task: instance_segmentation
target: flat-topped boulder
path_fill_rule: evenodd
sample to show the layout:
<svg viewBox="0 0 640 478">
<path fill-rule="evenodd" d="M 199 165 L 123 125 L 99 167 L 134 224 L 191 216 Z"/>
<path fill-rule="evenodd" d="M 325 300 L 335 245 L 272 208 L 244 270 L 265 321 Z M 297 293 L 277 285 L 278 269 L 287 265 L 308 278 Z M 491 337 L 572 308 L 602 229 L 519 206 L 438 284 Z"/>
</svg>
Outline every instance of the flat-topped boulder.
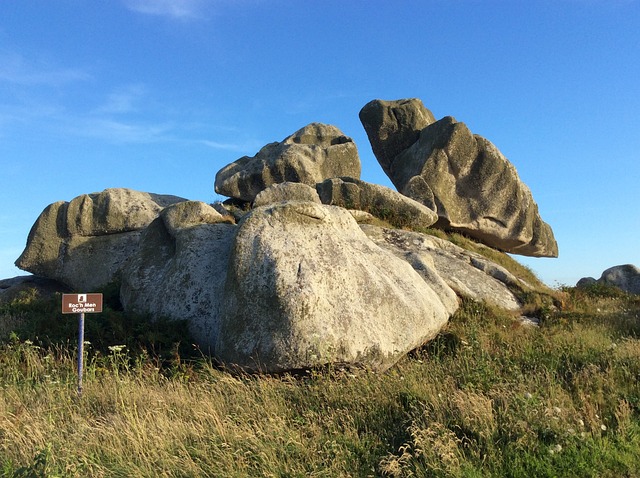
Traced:
<svg viewBox="0 0 640 478">
<path fill-rule="evenodd" d="M 345 135 L 336 126 L 319 123 L 312 123 L 300 129 L 280 142 L 271 143 L 265 146 L 253 157 L 245 156 L 226 166 L 215 175 L 215 191 L 220 194 L 251 203 L 261 191 L 272 185 L 288 181 L 302 183 L 312 186 L 328 178 L 346 176 L 360 178 L 361 165 L 356 146 L 352 139 Z"/>
<path fill-rule="evenodd" d="M 520 179 L 515 168 L 490 141 L 472 133 L 465 124 L 449 117 L 430 123 L 430 113 L 420 102 L 403 100 L 388 102 L 376 100 L 363 108 L 361 118 L 375 153 L 380 162 L 399 192 L 418 201 L 437 212 L 438 220 L 435 227 L 461 232 L 501 251 L 536 257 L 557 257 L 558 249 L 552 230 L 541 218 L 530 190 Z M 382 107 L 394 111 L 414 108 L 414 112 L 397 116 L 389 113 L 383 116 L 371 114 Z M 394 140 L 392 131 L 399 131 L 403 140 Z M 416 131 L 421 128 L 417 140 L 402 150 L 416 135 Z M 399 124 L 406 120 L 412 123 L 405 125 Z M 375 121 L 384 121 L 390 124 L 381 124 Z M 399 123 L 392 127 L 394 120 Z"/>
</svg>

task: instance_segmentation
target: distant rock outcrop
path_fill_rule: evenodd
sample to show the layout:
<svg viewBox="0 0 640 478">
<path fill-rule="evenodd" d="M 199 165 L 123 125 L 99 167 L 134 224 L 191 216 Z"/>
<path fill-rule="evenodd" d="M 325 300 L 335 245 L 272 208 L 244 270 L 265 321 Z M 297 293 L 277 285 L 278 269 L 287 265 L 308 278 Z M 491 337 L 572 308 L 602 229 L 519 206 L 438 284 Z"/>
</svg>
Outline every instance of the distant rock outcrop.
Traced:
<svg viewBox="0 0 640 478">
<path fill-rule="evenodd" d="M 308 202 L 289 202 L 255 209 L 240 223 L 230 258 L 219 339 L 215 351 L 219 360 L 250 370 L 273 372 L 337 363 L 361 364 L 379 370 L 386 369 L 409 351 L 435 336 L 457 307 L 449 298 L 444 302 L 435 290 L 405 262 L 381 250 L 364 235 L 351 215 L 345 209 Z"/>
<path fill-rule="evenodd" d="M 361 109 L 360 116 L 378 160 L 394 184 L 402 194 L 417 200 L 437 212 L 439 219 L 435 227 L 462 232 L 490 246 L 506 252 L 530 256 L 557 257 L 558 250 L 551 228 L 541 219 L 529 188 L 520 180 L 515 168 L 491 142 L 477 135 L 473 135 L 465 125 L 449 116 L 432 123 L 433 115 L 417 100 L 401 100 L 394 102 L 374 100 Z"/>
<path fill-rule="evenodd" d="M 44 298 L 52 295 L 58 292 L 67 292 L 68 288 L 63 284 L 54 280 L 34 275 L 25 275 L 12 278 L 0 280 L 0 304 L 7 303 L 20 298 L 22 294 L 29 294 L 34 297 L 39 298 Z"/>
<path fill-rule="evenodd" d="M 141 229 L 145 228 L 165 206 L 184 200 L 180 197 L 139 192 L 128 189 L 108 189 L 100 193 L 86 194 L 75 198 L 69 202 L 59 201 L 48 206 L 37 219 L 29 234 L 26 248 L 16 262 L 16 266 L 31 273 L 61 282 L 73 289 L 84 291 L 101 287 L 114 279 L 128 258 L 137 248 Z"/>
<path fill-rule="evenodd" d="M 613 286 L 631 294 L 640 294 L 640 267 L 630 264 L 616 266 L 606 269 L 598 280 L 591 277 L 586 277 L 579 280 L 576 287 L 586 287 L 595 284 L 604 284 Z"/>
<path fill-rule="evenodd" d="M 280 142 L 271 143 L 265 146 L 253 157 L 243 157 L 225 167 L 217 173 L 215 181 L 215 191 L 220 194 L 245 201 L 252 202 L 259 192 L 274 184 L 281 183 L 286 181 L 303 183 L 312 186 L 328 178 L 346 176 L 360 178 L 361 166 L 356 146 L 352 139 L 346 136 L 335 126 L 318 123 L 311 123 Z"/>
</svg>

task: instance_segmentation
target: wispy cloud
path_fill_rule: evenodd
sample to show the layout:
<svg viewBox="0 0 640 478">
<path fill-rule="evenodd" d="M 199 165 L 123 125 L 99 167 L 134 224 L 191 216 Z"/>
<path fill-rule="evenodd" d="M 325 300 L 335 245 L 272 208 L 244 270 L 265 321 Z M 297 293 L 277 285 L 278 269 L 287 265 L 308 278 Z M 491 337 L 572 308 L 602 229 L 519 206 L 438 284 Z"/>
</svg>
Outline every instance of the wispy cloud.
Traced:
<svg viewBox="0 0 640 478">
<path fill-rule="evenodd" d="M 187 20 L 203 18 L 204 14 L 204 7 L 207 2 L 204 0 L 124 0 L 124 5 L 129 9 L 135 12 L 143 14 L 167 17 L 175 19 Z"/>
<path fill-rule="evenodd" d="M 237 152 L 242 153 L 256 153 L 261 146 L 257 141 L 249 141 L 242 143 L 227 143 L 208 140 L 199 140 L 199 144 L 200 143 L 214 149 L 224 150 Z"/>
<path fill-rule="evenodd" d="M 0 81 L 21 85 L 38 85 L 59 86 L 78 81 L 85 81 L 91 79 L 91 75 L 82 69 L 74 68 L 64 68 L 41 61 L 30 61 L 26 59 L 21 55 L 13 53 L 9 54 L 4 54 L 0 53 Z"/>
<path fill-rule="evenodd" d="M 86 118 L 76 121 L 67 128 L 69 133 L 81 136 L 119 143 L 150 143 L 162 141 L 168 141 L 173 139 L 171 132 L 174 128 L 169 124 L 155 124 L 151 123 L 118 121 L 106 118 L 95 117 L 97 118 Z"/>
<path fill-rule="evenodd" d="M 96 109 L 96 113 L 105 114 L 117 114 L 130 113 L 138 111 L 139 103 L 146 93 L 146 88 L 140 84 L 136 84 L 117 89 L 108 95 L 104 103 Z"/>
</svg>

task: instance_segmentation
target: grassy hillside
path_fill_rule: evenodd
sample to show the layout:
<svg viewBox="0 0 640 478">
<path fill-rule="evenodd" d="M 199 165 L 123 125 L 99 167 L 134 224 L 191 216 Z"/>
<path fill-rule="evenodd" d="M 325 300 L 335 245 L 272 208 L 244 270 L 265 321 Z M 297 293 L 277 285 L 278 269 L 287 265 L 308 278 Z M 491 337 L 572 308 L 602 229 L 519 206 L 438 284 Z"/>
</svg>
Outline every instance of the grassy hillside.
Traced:
<svg viewBox="0 0 640 478">
<path fill-rule="evenodd" d="M 27 297 L 0 308 L 0 324 L 23 324 L 30 317 L 42 327 L 47 320 L 73 322 L 62 327 L 70 339 L 38 339 L 34 330 L 23 329 L 23 336 L 6 337 L 0 346 L 0 477 L 231 477 L 500 476 L 612 476 L 640 476 L 640 299 L 598 286 L 585 291 L 570 288 L 556 293 L 561 309 L 542 310 L 540 327 L 524 326 L 509 316 L 467 300 L 438 338 L 382 375 L 360 370 L 325 370 L 294 377 L 233 376 L 216 368 L 206 358 L 190 356 L 188 340 L 180 348 L 167 345 L 176 338 L 170 324 L 147 326 L 110 308 L 103 318 L 88 318 L 88 353 L 82 398 L 76 397 L 76 371 L 73 318 L 58 316 L 55 303 Z"/>
</svg>

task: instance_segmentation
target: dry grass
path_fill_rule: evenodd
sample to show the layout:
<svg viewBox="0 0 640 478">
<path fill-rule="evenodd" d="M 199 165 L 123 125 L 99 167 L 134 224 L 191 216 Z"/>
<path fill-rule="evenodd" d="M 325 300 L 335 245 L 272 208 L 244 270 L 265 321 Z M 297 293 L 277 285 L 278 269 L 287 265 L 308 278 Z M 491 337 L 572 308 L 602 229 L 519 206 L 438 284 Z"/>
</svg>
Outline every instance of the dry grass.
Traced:
<svg viewBox="0 0 640 478">
<path fill-rule="evenodd" d="M 30 342 L 14 338 L 0 345 L 0 477 L 135 477 L 354 476 L 640 476 L 640 299 L 621 294 L 566 288 L 564 309 L 553 312 L 538 328 L 521 326 L 506 314 L 466 300 L 444 332 L 383 375 L 362 371 L 325 370 L 302 377 L 233 376 L 212 366 L 206 359 L 159 364 L 147 356 L 115 350 L 92 355 L 87 364 L 83 397 L 77 398 L 73 346 L 41 348 Z"/>
</svg>

